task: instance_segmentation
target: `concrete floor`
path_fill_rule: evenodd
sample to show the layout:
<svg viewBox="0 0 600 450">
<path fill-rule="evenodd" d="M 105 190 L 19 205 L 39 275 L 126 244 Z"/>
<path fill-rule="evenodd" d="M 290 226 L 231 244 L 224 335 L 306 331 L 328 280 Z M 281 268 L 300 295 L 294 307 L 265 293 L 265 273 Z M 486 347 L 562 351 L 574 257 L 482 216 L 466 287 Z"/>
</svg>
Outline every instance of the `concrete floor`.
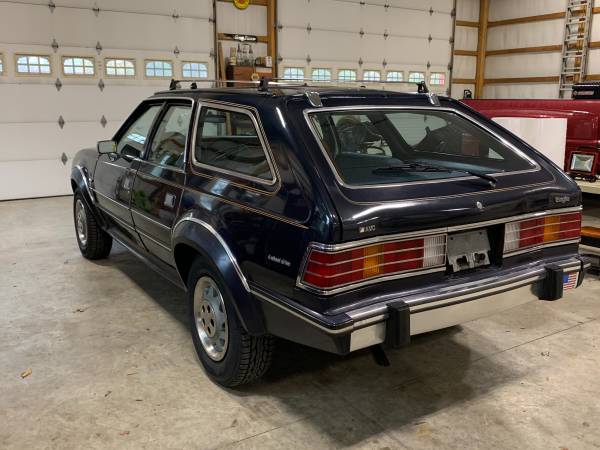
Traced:
<svg viewBox="0 0 600 450">
<path fill-rule="evenodd" d="M 341 358 L 284 342 L 278 347 L 276 364 L 264 381 L 234 390 L 223 390 L 209 381 L 200 368 L 185 324 L 183 296 L 122 249 L 116 249 L 106 261 L 95 263 L 84 260 L 77 249 L 71 218 L 71 197 L 0 203 L 0 421 L 0 448 L 22 449 L 51 448 L 237 448 L 369 448 L 373 449 L 424 448 L 583 449 L 600 447 L 600 282 L 591 276 L 580 290 L 555 303 L 536 302 L 481 320 L 416 338 L 412 346 L 387 353 L 393 365 L 386 369 L 375 365 L 368 350 Z M 24 379 L 20 374 L 30 368 L 32 373 Z"/>
</svg>

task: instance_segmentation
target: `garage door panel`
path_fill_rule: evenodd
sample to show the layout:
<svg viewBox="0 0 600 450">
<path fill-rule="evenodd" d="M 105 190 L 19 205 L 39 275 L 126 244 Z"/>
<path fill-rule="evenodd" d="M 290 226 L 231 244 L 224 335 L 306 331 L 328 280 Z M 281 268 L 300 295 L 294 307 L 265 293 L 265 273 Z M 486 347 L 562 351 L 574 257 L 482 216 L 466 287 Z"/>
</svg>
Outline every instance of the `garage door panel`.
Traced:
<svg viewBox="0 0 600 450">
<path fill-rule="evenodd" d="M 67 195 L 72 192 L 69 179 L 70 167 L 63 165 L 60 160 L 46 160 L 42 161 L 22 161 L 0 162 L 0 200 L 18 199 L 45 196 Z"/>
<path fill-rule="evenodd" d="M 161 0 L 127 0 L 127 3 L 120 0 L 61 0 L 56 3 L 57 8 L 65 7 L 93 9 L 97 6 L 100 10 L 133 11 L 155 14 L 160 14 L 171 15 L 175 10 L 181 16 L 192 16 L 209 17 L 212 11 L 210 0 L 169 0 L 168 2 Z M 48 8 L 48 1 L 15 0 L 11 0 L 12 3 L 31 4 L 39 5 Z"/>
<path fill-rule="evenodd" d="M 310 67 L 329 67 L 336 73 L 340 68 L 356 69 L 360 78 L 363 70 L 374 69 L 386 71 L 383 62 L 387 61 L 387 68 L 394 67 L 404 72 L 407 78 L 409 71 L 417 70 L 426 72 L 439 71 L 446 72 L 450 59 L 450 38 L 453 32 L 453 21 L 451 16 L 454 0 L 441 0 L 425 4 L 420 0 L 370 0 L 361 6 L 360 0 L 321 0 L 317 1 L 299 0 L 279 0 L 278 17 L 283 27 L 279 31 L 279 52 L 284 61 L 278 69 L 281 77 L 285 68 L 291 66 L 308 67 L 307 56 L 311 59 Z M 477 37 L 469 35 L 464 40 L 476 46 Z M 360 33 L 361 29 L 365 32 L 361 39 Z M 312 31 L 306 31 L 309 23 Z M 362 67 L 357 63 L 363 61 Z M 430 6 L 434 12 L 430 14 Z M 429 41 L 430 33 L 433 39 Z"/>
<path fill-rule="evenodd" d="M 187 51 L 204 52 L 211 46 L 205 41 L 197 36 L 210 36 L 210 25 L 208 21 L 181 18 L 176 21 L 169 17 L 153 15 L 143 15 L 132 13 L 103 12 L 97 16 L 90 10 L 63 8 L 57 8 L 53 14 L 46 8 L 35 5 L 19 5 L 7 3 L 0 3 L 0 42 L 50 44 L 54 38 L 62 46 L 83 47 L 94 48 L 99 41 L 104 48 L 121 48 L 147 50 L 166 49 L 173 49 L 176 45 Z M 153 30 L 148 33 L 139 33 L 140 29 Z M 190 33 L 191 28 L 194 32 Z"/>
<path fill-rule="evenodd" d="M 14 105 L 10 108 L 0 108 L 0 123 L 31 122 L 51 122 L 56 124 L 61 114 L 67 123 L 74 121 L 92 121 L 99 124 L 103 115 L 109 120 L 121 120 L 127 117 L 140 102 L 159 89 L 151 87 L 123 86 L 108 86 L 101 94 L 97 87 L 66 85 L 59 92 L 53 86 L 35 85 L 4 85 L 0 86 L 0 96 L 6 104 Z"/>
<path fill-rule="evenodd" d="M 79 149 L 94 146 L 98 140 L 110 138 L 140 102 L 155 92 L 167 90 L 169 79 L 153 80 L 145 77 L 144 59 L 165 59 L 173 62 L 173 76 L 181 76 L 181 61 L 207 62 L 212 77 L 214 66 L 209 56 L 213 45 L 212 26 L 208 21 L 212 8 L 210 0 L 177 0 L 170 2 L 159 0 L 59 0 L 52 12 L 45 1 L 0 2 L 0 50 L 4 55 L 5 71 L 0 83 L 0 102 L 10 107 L 0 108 L 0 135 L 2 142 L 0 157 L 0 199 L 35 197 L 70 193 L 69 176 L 72 158 Z M 39 77 L 14 75 L 14 53 L 48 54 L 52 64 L 52 75 Z M 93 78 L 68 77 L 62 74 L 60 57 L 77 55 L 95 57 L 97 73 Z M 106 57 L 135 58 L 137 72 L 133 78 L 106 78 L 103 72 Z M 54 84 L 57 77 L 61 79 L 62 87 L 58 91 Z M 58 46 L 55 52 L 50 45 L 55 38 Z M 100 10 L 97 15 L 90 9 L 97 5 Z M 102 91 L 98 86 L 100 77 L 105 85 Z M 103 47 L 100 52 L 95 51 L 97 42 Z M 62 129 L 58 122 L 61 115 L 64 121 Z M 67 157 L 66 165 L 61 159 L 63 152 Z M 103 127 L 101 120 L 103 116 L 108 121 Z M 179 15 L 178 19 L 171 17 L 174 12 Z M 178 47 L 178 56 L 173 50 Z"/>
<path fill-rule="evenodd" d="M 61 129 L 57 124 L 47 123 L 34 123 L 0 124 L 0 131 L 3 141 L 0 162 L 20 161 L 53 160 L 60 161 L 63 152 L 71 159 L 80 148 L 94 147 L 98 140 L 111 139 L 122 121 L 111 121 L 104 129 L 98 122 L 76 122 L 68 123 Z"/>
</svg>

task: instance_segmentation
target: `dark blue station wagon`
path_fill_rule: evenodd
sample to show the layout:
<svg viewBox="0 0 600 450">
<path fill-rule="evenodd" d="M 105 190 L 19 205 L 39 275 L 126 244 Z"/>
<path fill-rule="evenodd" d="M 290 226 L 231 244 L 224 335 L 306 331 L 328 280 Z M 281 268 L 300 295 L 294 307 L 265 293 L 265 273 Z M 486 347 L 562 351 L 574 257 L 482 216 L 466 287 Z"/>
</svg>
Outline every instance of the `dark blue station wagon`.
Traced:
<svg viewBox="0 0 600 450">
<path fill-rule="evenodd" d="M 427 93 L 398 93 L 374 90 L 263 85 L 259 88 L 175 89 L 158 93 L 141 103 L 111 140 L 99 142 L 96 148 L 78 152 L 71 173 L 76 234 L 81 253 L 90 260 L 108 257 L 114 239 L 188 294 L 192 338 L 202 365 L 213 380 L 228 387 L 259 378 L 269 366 L 275 336 L 338 354 L 369 347 L 408 345 L 412 335 L 449 327 L 536 299 L 558 300 L 566 289 L 579 287 L 588 264 L 578 256 L 581 221 L 581 194 L 575 183 L 543 155 L 501 127 L 457 101 Z"/>
</svg>

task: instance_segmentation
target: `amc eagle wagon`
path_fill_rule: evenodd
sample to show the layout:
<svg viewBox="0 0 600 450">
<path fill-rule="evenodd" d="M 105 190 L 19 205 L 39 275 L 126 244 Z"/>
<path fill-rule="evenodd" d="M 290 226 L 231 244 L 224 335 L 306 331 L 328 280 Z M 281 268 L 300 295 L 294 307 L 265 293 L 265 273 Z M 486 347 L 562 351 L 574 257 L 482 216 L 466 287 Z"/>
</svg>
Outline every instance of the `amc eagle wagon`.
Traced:
<svg viewBox="0 0 600 450">
<path fill-rule="evenodd" d="M 580 285 L 588 265 L 578 254 L 581 224 L 581 194 L 576 184 L 544 155 L 498 125 L 459 102 L 427 92 L 405 93 L 355 88 L 288 86 L 263 83 L 257 88 L 180 89 L 175 82 L 172 89 L 158 93 L 142 102 L 113 137 L 77 154 L 71 174 L 76 236 L 82 255 L 89 259 L 107 258 L 115 240 L 187 293 L 192 340 L 207 375 L 220 384 L 231 387 L 260 377 L 270 365 L 274 336 L 341 355 L 371 346 L 381 354 L 381 344 L 396 347 L 410 344 L 411 336 L 459 324 L 534 300 L 552 301 Z"/>
</svg>

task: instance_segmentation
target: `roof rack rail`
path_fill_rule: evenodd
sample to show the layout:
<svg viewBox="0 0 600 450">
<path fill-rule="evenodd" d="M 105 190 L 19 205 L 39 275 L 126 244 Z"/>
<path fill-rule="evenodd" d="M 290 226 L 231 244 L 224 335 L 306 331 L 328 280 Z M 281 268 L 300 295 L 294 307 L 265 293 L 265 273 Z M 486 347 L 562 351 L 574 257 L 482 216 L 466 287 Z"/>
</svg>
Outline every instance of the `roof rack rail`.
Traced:
<svg viewBox="0 0 600 450">
<path fill-rule="evenodd" d="M 275 78 L 262 77 L 260 80 L 252 81 L 224 79 L 226 80 L 208 79 L 171 79 L 169 86 L 169 90 L 176 90 L 181 88 L 181 83 L 190 83 L 190 89 L 198 89 L 198 83 L 211 83 L 213 87 L 240 87 L 240 85 L 244 85 L 248 87 L 256 86 L 258 91 L 267 92 L 270 87 L 350 87 L 354 85 L 359 84 L 361 88 L 366 88 L 368 84 L 379 85 L 416 85 L 418 93 L 425 94 L 430 93 L 425 81 L 416 82 L 404 81 L 383 81 L 361 80 L 342 80 L 338 79 L 326 81 L 319 80 L 315 80 L 311 78 L 299 78 L 295 79 Z"/>
</svg>

